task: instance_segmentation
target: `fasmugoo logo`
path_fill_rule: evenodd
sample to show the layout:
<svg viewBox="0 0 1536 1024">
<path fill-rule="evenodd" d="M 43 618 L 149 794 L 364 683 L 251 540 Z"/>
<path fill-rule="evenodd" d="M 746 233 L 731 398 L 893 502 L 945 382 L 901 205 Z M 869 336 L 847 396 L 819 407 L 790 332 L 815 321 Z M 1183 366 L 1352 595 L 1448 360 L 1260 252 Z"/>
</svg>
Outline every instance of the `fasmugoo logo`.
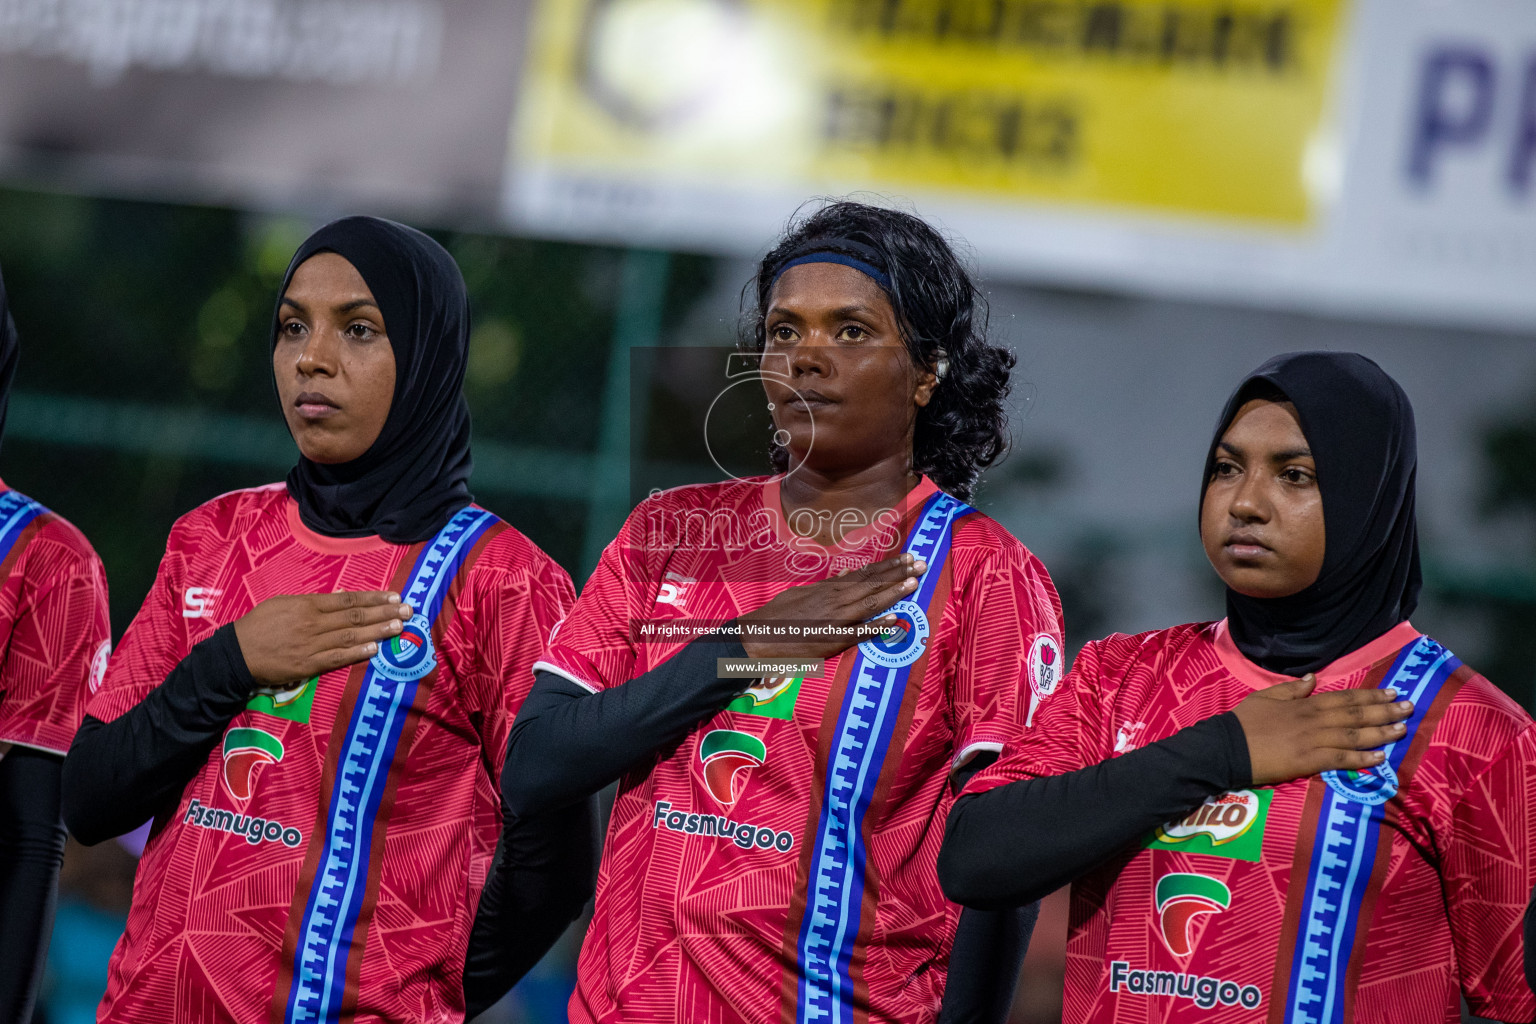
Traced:
<svg viewBox="0 0 1536 1024">
<path fill-rule="evenodd" d="M 256 845 L 265 842 L 279 842 L 290 848 L 298 847 L 303 841 L 302 833 L 296 828 L 285 826 L 280 822 L 251 815 L 241 815 L 228 810 L 207 807 L 195 798 L 190 802 L 182 823 L 207 830 L 223 832 L 244 837 L 249 844 Z"/>
<path fill-rule="evenodd" d="M 795 841 L 793 833 L 744 822 L 737 822 L 724 815 L 704 814 L 675 810 L 669 801 L 657 801 L 653 817 L 653 828 L 663 828 L 688 835 L 699 835 L 729 838 L 741 849 L 775 849 L 786 853 L 793 849 Z"/>
<path fill-rule="evenodd" d="M 1228 980 L 1182 972 L 1151 970 L 1132 970 L 1127 961 L 1112 961 L 1110 965 L 1110 992 L 1115 993 L 1122 991 L 1148 996 L 1168 996 L 1190 1000 L 1199 1008 L 1208 1009 L 1218 1005 L 1227 1006 L 1240 1005 L 1249 1010 L 1258 1008 L 1263 998 L 1261 990 L 1254 985 L 1244 985 Z"/>
</svg>

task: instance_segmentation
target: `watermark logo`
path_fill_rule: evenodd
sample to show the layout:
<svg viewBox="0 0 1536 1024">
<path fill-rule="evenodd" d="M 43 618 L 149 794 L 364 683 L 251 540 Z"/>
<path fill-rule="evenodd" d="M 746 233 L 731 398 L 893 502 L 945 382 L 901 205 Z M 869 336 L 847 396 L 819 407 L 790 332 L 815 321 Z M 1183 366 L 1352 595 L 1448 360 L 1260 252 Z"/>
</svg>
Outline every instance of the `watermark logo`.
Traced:
<svg viewBox="0 0 1536 1024">
<path fill-rule="evenodd" d="M 740 480 L 745 479 L 728 469 L 723 460 L 728 447 L 717 444 L 710 435 L 722 433 L 722 422 L 733 428 L 741 421 L 740 403 L 744 399 L 750 403 L 762 403 L 770 415 L 779 411 L 779 405 L 796 406 L 805 416 L 808 428 L 804 451 L 789 467 L 791 473 L 803 463 L 814 443 L 815 435 L 814 405 L 792 385 L 792 374 L 788 355 L 733 352 L 727 355 L 725 375 L 729 382 L 714 398 L 704 416 L 703 442 L 709 459 L 726 478 Z M 790 431 L 778 426 L 779 419 L 773 416 L 772 444 L 787 450 L 791 441 Z M 776 393 L 780 401 L 768 400 L 767 395 Z"/>
<path fill-rule="evenodd" d="M 1193 950 L 1192 928 L 1196 918 L 1221 912 L 1229 908 L 1231 901 L 1231 892 L 1223 882 L 1205 875 L 1190 873 L 1169 873 L 1158 879 L 1155 890 L 1155 901 L 1159 917 L 1159 928 L 1164 944 L 1177 957 L 1187 957 Z"/>
<path fill-rule="evenodd" d="M 750 770 L 764 763 L 768 750 L 761 739 L 750 734 L 734 730 L 716 729 L 705 734 L 701 740 L 698 754 L 706 788 L 719 803 L 727 807 L 733 806 L 744 788 Z"/>
<path fill-rule="evenodd" d="M 629 549 L 646 557 L 626 559 L 625 570 L 635 582 L 648 581 L 658 613 L 670 608 L 699 613 L 697 584 L 756 581 L 781 583 L 820 580 L 840 569 L 856 569 L 878 560 L 902 539 L 902 514 L 896 509 L 784 507 L 780 486 L 824 448 L 827 417 L 852 399 L 837 385 L 798 375 L 787 353 L 692 347 L 637 347 L 630 352 L 629 495 L 636 512 L 624 530 Z M 725 501 L 694 502 L 691 488 L 676 485 L 707 480 L 724 486 Z"/>
</svg>

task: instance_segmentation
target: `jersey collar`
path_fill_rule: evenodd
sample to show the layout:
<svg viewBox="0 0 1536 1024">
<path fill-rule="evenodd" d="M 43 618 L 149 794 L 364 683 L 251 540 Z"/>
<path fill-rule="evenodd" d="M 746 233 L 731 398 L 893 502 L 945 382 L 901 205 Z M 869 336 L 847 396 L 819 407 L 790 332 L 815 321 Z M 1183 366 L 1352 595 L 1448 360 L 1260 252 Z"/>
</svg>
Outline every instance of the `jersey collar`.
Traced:
<svg viewBox="0 0 1536 1024">
<path fill-rule="evenodd" d="M 795 536 L 788 528 L 783 511 L 781 489 L 782 475 L 776 475 L 764 483 L 760 489 L 764 508 L 770 512 L 779 542 L 786 544 L 795 543 L 804 544 L 807 540 Z M 898 520 L 905 529 L 914 514 L 939 488 L 928 476 L 922 475 L 918 483 L 902 500 L 897 508 Z M 856 550 L 863 545 L 868 538 L 882 527 L 879 522 L 847 532 L 840 547 L 844 550 Z"/>
<path fill-rule="evenodd" d="M 351 538 L 330 537 L 314 531 L 302 522 L 297 502 L 285 492 L 284 501 L 287 523 L 293 536 L 301 545 L 321 554 L 345 556 L 402 547 L 392 544 L 376 535 Z"/>
<path fill-rule="evenodd" d="M 1399 650 L 1419 636 L 1420 632 L 1405 620 L 1365 645 L 1346 654 L 1316 672 L 1319 688 L 1344 679 L 1364 670 Z M 1231 638 L 1226 618 L 1216 624 L 1215 647 L 1223 666 L 1235 676 L 1257 689 L 1270 686 L 1294 678 L 1267 670 L 1248 660 L 1239 650 Z"/>
</svg>

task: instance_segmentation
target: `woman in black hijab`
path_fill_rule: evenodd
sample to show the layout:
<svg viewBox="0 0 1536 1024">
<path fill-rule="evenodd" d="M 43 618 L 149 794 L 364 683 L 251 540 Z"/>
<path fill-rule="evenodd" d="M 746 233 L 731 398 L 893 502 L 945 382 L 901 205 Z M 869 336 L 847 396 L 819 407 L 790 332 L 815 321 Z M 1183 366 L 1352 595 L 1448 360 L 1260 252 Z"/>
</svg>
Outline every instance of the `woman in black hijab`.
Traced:
<svg viewBox="0 0 1536 1024">
<path fill-rule="evenodd" d="M 174 526 L 156 584 L 122 642 L 65 765 L 63 811 L 77 838 L 93 844 L 153 817 L 126 930 L 113 956 L 100 1020 L 443 1020 L 476 1013 L 501 995 L 556 939 L 589 896 L 595 875 L 592 807 L 583 802 L 542 818 L 511 820 L 496 797 L 507 729 L 531 682 L 533 659 L 574 595 L 567 575 L 524 536 L 470 500 L 470 419 L 462 394 L 470 327 L 465 286 L 449 253 L 423 234 L 389 221 L 354 216 L 322 227 L 295 254 L 279 296 L 270 339 L 275 389 L 301 457 L 285 484 L 232 492 L 191 511 Z"/>
<path fill-rule="evenodd" d="M 305 241 L 292 260 L 282 288 L 285 294 L 296 270 L 318 253 L 342 254 L 370 286 L 385 323 L 393 326 L 394 385 L 385 426 L 365 452 L 345 462 L 314 461 L 303 453 L 286 480 L 305 525 L 335 538 L 376 535 L 394 543 L 415 543 L 433 536 L 452 515 L 473 501 L 467 485 L 472 468 L 469 411 L 461 389 L 466 370 L 470 325 L 466 288 L 454 260 L 440 245 L 413 229 L 375 218 L 353 217 L 328 224 Z M 284 311 L 281 302 L 274 315 L 273 346 L 278 347 Z"/>
<path fill-rule="evenodd" d="M 1318 464 L 1329 467 L 1326 555 L 1314 583 L 1286 596 L 1255 596 L 1227 587 L 1227 621 L 1234 643 L 1250 661 L 1272 671 L 1296 677 L 1321 668 L 1406 620 L 1417 604 L 1421 583 L 1415 516 L 1416 437 L 1412 408 L 1400 387 L 1371 361 L 1357 354 L 1316 352 L 1276 357 L 1254 371 L 1227 402 L 1206 460 L 1205 487 L 1215 479 L 1222 434 L 1249 401 L 1291 402 Z M 1221 524 L 1202 522 L 1202 534 L 1208 555 L 1222 576 Z"/>
<path fill-rule="evenodd" d="M 1536 815 L 1529 807 L 1536 775 L 1536 729 L 1524 711 L 1408 622 L 1420 586 L 1414 510 L 1415 438 L 1411 406 L 1398 385 L 1371 361 L 1354 354 L 1300 353 L 1274 358 L 1246 378 L 1226 404 L 1205 460 L 1200 523 L 1206 555 L 1228 588 L 1228 618 L 1089 643 L 1027 733 L 970 784 L 951 814 L 938 870 L 949 896 L 966 905 L 992 907 L 1028 902 L 1069 881 L 1074 885 L 1065 1020 L 1095 1024 L 1241 1006 L 1240 1020 L 1455 1023 L 1463 996 L 1476 1013 L 1509 1022 L 1536 1019 L 1536 1005 L 1521 972 L 1520 922 L 1536 871 Z"/>
<path fill-rule="evenodd" d="M 110 647 L 106 581 L 101 562 L 85 537 L 68 522 L 0 481 L 0 1022 L 30 1021 L 47 950 L 65 838 L 60 812 L 60 767 Z M 0 432 L 3 428 L 20 345 L 3 283 L 0 279 Z"/>
</svg>

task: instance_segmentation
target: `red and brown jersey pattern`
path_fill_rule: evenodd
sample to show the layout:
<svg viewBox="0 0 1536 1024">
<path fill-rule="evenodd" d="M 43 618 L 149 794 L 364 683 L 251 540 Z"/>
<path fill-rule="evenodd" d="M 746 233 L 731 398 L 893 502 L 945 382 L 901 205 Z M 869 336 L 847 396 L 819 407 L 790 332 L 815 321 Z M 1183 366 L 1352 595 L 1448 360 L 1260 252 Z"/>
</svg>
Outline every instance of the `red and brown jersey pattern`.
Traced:
<svg viewBox="0 0 1536 1024">
<path fill-rule="evenodd" d="M 110 650 L 107 583 L 102 564 L 86 538 L 73 525 L 26 496 L 0 483 L 0 652 L 0 751 L 13 744 L 62 755 L 67 751 L 84 714 L 89 695 L 100 683 Z"/>
<path fill-rule="evenodd" d="M 1387 746 L 1384 765 L 1362 772 L 1338 772 L 1220 795 L 1073 884 L 1065 1017 L 1090 1024 L 1265 1021 L 1275 1024 L 1458 1022 L 1462 995 L 1476 1014 L 1502 1020 L 1531 1020 L 1536 1004 L 1522 973 L 1521 923 L 1536 874 L 1536 729 L 1527 713 L 1435 642 L 1405 623 L 1319 672 L 1318 693 L 1355 687 L 1390 687 L 1416 703 L 1405 738 Z M 1221 623 L 1205 623 L 1088 644 L 1032 733 L 969 783 L 972 793 L 1017 779 L 1057 774 L 1107 759 L 1229 709 L 1257 689 L 1283 680 L 1245 660 Z"/>
<path fill-rule="evenodd" d="M 821 547 L 786 528 L 776 479 L 754 479 L 668 491 L 640 505 L 609 549 L 539 664 L 595 691 L 616 686 L 662 663 L 691 639 L 760 606 L 786 588 L 877 560 L 906 545 L 927 552 L 930 568 L 918 593 L 895 607 L 902 622 L 887 636 L 828 660 L 820 674 L 759 680 L 721 712 L 621 780 L 605 848 L 594 917 L 581 952 L 572 1021 L 626 1022 L 933 1021 L 938 1011 L 958 909 L 943 898 L 935 874 L 954 765 L 981 750 L 996 750 L 1024 730 L 1036 689 L 1054 689 L 1061 643 L 1060 604 L 1044 567 L 1002 527 L 923 481 L 898 508 L 868 524 L 847 512 L 843 542 L 835 549 Z"/>
<path fill-rule="evenodd" d="M 255 695 L 176 803 L 157 818 L 138 870 L 127 928 L 112 957 L 101 1021 L 174 1022 L 291 1020 L 428 1021 L 458 1019 L 463 1013 L 462 971 L 471 923 L 499 831 L 498 782 L 510 724 L 531 683 L 533 660 L 574 596 L 568 576 L 520 533 L 473 505 L 458 516 L 474 529 L 413 545 L 319 536 L 304 526 L 282 485 L 217 497 L 176 523 L 153 589 L 112 658 L 89 713 L 109 721 L 136 705 L 196 643 L 269 597 L 284 594 L 408 588 L 417 569 L 446 551 L 429 621 L 412 623 L 371 662 L 324 674 L 286 690 Z M 336 869 L 352 880 L 344 895 L 334 886 Z M 367 759 L 366 780 L 354 775 L 357 759 Z"/>
</svg>

